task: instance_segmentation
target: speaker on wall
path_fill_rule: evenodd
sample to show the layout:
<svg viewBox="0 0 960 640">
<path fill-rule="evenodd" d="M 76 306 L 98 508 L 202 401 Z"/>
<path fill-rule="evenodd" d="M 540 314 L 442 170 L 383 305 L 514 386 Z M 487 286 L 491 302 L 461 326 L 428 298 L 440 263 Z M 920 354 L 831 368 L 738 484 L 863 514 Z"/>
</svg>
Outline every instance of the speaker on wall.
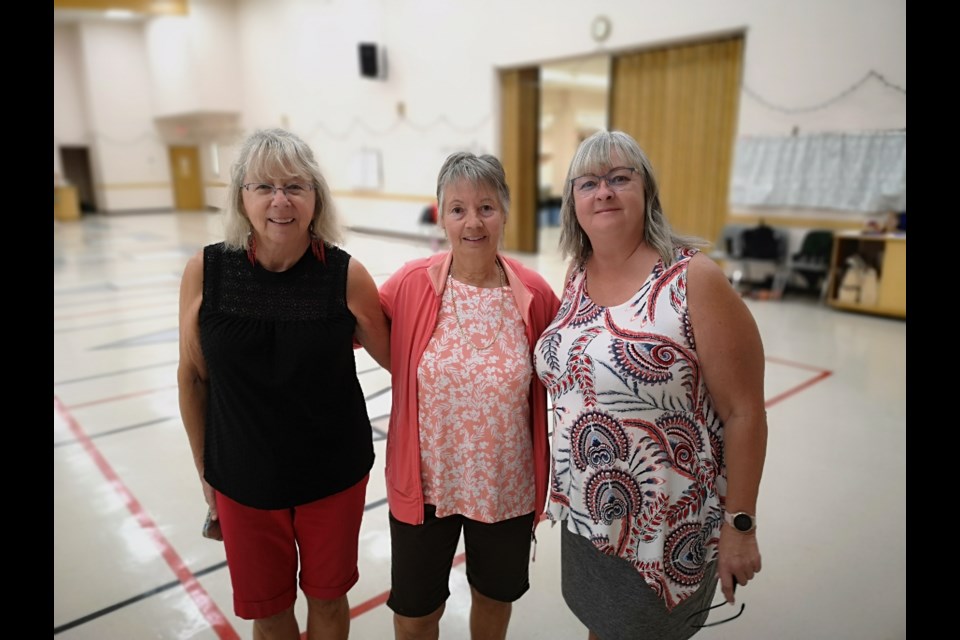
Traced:
<svg viewBox="0 0 960 640">
<path fill-rule="evenodd" d="M 385 57 L 382 48 L 373 43 L 359 43 L 359 50 L 360 71 L 362 77 L 382 79 L 386 77 L 386 72 Z"/>
</svg>

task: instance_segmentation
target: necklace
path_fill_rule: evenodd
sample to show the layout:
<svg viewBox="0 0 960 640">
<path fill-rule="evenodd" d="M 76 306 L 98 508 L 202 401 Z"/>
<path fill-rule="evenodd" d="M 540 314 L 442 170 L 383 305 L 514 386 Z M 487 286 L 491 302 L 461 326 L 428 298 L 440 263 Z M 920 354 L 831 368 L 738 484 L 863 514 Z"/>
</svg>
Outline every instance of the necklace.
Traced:
<svg viewBox="0 0 960 640">
<path fill-rule="evenodd" d="M 499 319 L 496 333 L 490 342 L 480 347 L 476 346 L 463 329 L 462 323 L 458 311 L 456 299 L 456 293 L 453 286 L 450 288 L 454 314 L 459 331 L 464 341 L 468 344 L 476 351 L 482 351 L 487 349 L 495 343 L 501 334 L 504 322 L 505 274 L 498 261 L 497 264 L 499 279 Z M 453 278 L 452 273 L 449 277 Z"/>
</svg>

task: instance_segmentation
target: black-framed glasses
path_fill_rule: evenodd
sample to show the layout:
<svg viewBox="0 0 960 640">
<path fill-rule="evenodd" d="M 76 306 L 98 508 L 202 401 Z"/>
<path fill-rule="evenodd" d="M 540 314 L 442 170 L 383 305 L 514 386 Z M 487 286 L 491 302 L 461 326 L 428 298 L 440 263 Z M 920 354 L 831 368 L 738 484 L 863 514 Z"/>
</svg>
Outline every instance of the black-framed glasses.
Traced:
<svg viewBox="0 0 960 640">
<path fill-rule="evenodd" d="M 574 191 L 579 195 L 589 195 L 595 193 L 602 182 L 606 183 L 610 189 L 617 191 L 621 191 L 627 188 L 633 179 L 633 173 L 638 171 L 631 167 L 619 167 L 613 169 L 603 176 L 599 176 L 591 174 L 586 174 L 578 177 L 571 180 Z"/>
<path fill-rule="evenodd" d="M 301 197 L 313 189 L 312 185 L 295 183 L 290 184 L 280 187 L 265 183 L 247 183 L 242 185 L 242 188 L 258 196 L 266 198 L 270 198 L 274 197 L 277 191 L 281 191 L 288 198 L 294 198 Z"/>
<path fill-rule="evenodd" d="M 709 616 L 709 612 L 720 607 L 724 606 L 728 603 L 724 601 L 705 608 L 697 610 L 687 616 L 686 621 L 692 628 L 705 628 L 715 626 L 729 622 L 739 617 L 743 612 L 745 608 L 745 603 L 741 603 L 738 612 L 732 616 L 718 621 L 701 624 L 692 624 L 692 620 L 706 612 Z M 736 590 L 736 581 L 734 584 L 734 594 Z"/>
</svg>

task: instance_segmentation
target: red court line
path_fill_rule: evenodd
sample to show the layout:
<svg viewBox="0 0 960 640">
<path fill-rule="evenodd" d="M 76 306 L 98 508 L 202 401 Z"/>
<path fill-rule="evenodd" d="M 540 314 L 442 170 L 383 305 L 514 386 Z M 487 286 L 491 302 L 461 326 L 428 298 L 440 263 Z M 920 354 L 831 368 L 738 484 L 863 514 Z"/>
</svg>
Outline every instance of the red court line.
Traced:
<svg viewBox="0 0 960 640">
<path fill-rule="evenodd" d="M 802 391 L 832 375 L 833 371 L 825 371 L 821 370 L 819 374 L 808 380 L 766 401 L 764 406 L 768 407 L 772 406 Z"/>
<path fill-rule="evenodd" d="M 766 401 L 764 406 L 769 407 L 795 394 L 832 375 L 832 371 L 824 370 L 818 367 L 776 358 L 767 357 L 766 360 L 776 363 L 803 369 L 817 371 L 818 375 Z M 389 596 L 388 590 L 352 608 L 350 617 L 355 618 L 381 605 L 385 604 Z M 453 567 L 461 564 L 465 559 L 465 554 L 460 554 L 454 558 Z M 547 518 L 545 513 L 540 516 L 541 522 Z M 305 640 L 305 634 L 300 637 Z"/>
<path fill-rule="evenodd" d="M 832 375 L 832 371 L 824 370 L 818 367 L 774 357 L 766 357 L 765 359 L 770 362 L 798 368 L 811 370 L 819 372 L 816 376 L 766 401 L 765 406 L 770 407 L 792 396 Z M 389 596 L 389 590 L 388 590 L 351 608 L 350 617 L 352 619 L 364 614 L 377 607 L 385 604 Z M 89 406 L 147 394 L 169 389 L 176 388 L 176 384 L 172 386 L 106 398 L 78 404 L 70 406 L 73 408 L 85 407 Z M 457 566 L 465 561 L 465 554 L 460 554 L 454 558 L 453 566 Z M 90 440 L 84 435 L 79 435 L 75 432 L 76 437 L 83 442 L 86 448 Z M 72 417 L 68 419 L 73 431 L 73 422 Z M 541 520 L 547 517 L 545 514 L 541 514 Z M 192 574 L 188 577 L 195 582 Z M 59 400 L 55 399 L 55 403 L 59 404 Z M 301 637 L 306 638 L 305 632 Z M 156 529 L 155 525 L 150 524 Z"/>
<path fill-rule="evenodd" d="M 769 362 L 780 364 L 797 368 L 805 369 L 819 372 L 828 371 L 821 367 L 797 362 L 777 357 L 765 356 L 765 360 Z"/>
<path fill-rule="evenodd" d="M 120 496 L 138 523 L 149 535 L 167 563 L 217 635 L 222 640 L 240 640 L 240 637 L 216 604 L 178 555 L 152 519 L 145 511 L 70 413 L 56 396 L 54 396 L 54 410 L 67 425 L 74 436 L 94 462 L 108 482 Z"/>
<path fill-rule="evenodd" d="M 351 619 L 355 618 L 381 605 L 385 604 L 389 596 L 389 590 L 388 590 L 352 608 L 350 614 Z M 452 566 L 455 567 L 461 564 L 465 561 L 465 553 L 461 553 L 454 558 Z M 305 638 L 305 633 L 300 637 Z"/>
</svg>

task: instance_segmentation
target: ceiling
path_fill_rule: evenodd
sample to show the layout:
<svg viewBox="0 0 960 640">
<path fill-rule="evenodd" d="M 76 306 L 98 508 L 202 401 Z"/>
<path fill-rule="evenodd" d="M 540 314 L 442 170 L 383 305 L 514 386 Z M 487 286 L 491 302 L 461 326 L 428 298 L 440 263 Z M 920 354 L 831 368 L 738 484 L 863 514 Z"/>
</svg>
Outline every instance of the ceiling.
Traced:
<svg viewBox="0 0 960 640">
<path fill-rule="evenodd" d="M 117 20 L 142 21 L 152 17 L 165 16 L 180 16 L 188 14 L 188 0 L 54 0 L 54 24 L 94 20 Z"/>
</svg>

